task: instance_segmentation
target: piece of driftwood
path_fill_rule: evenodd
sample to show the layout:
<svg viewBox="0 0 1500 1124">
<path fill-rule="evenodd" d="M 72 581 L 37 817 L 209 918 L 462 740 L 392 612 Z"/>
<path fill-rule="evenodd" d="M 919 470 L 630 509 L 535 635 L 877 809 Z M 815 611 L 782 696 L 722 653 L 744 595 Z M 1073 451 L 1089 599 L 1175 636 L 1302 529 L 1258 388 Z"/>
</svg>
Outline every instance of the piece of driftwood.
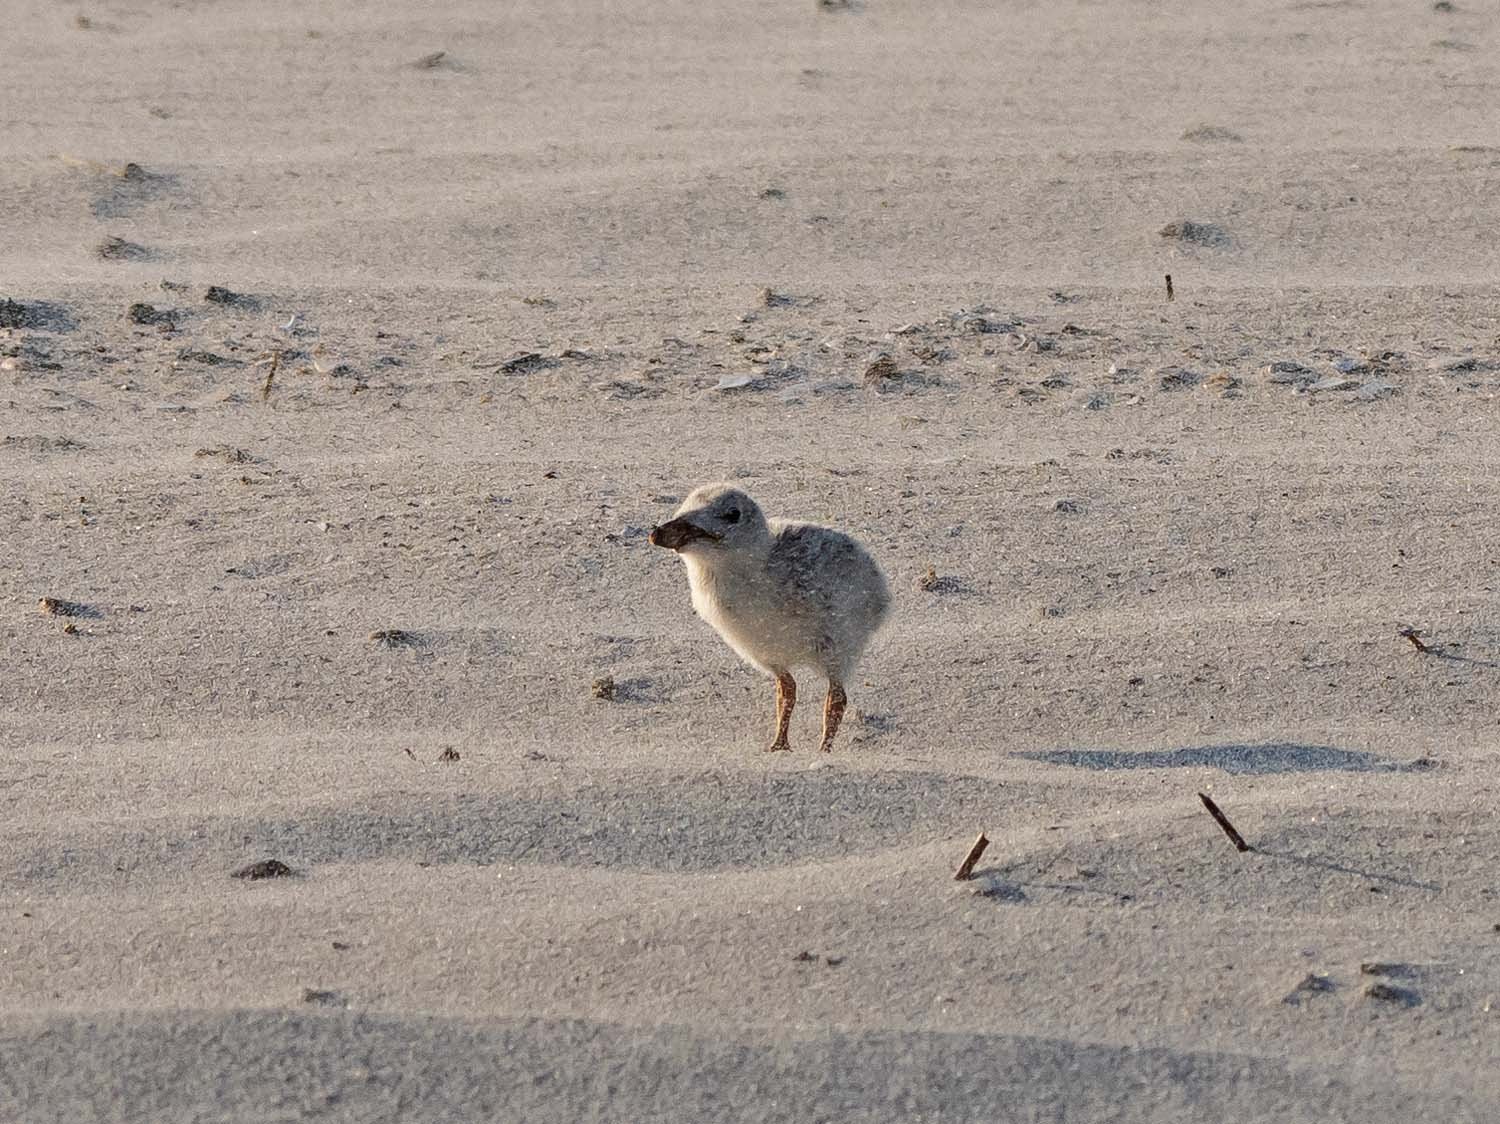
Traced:
<svg viewBox="0 0 1500 1124">
<path fill-rule="evenodd" d="M 970 878 L 974 868 L 990 842 L 985 834 L 981 832 L 955 873 L 954 880 L 963 881 Z"/>
<path fill-rule="evenodd" d="M 277 350 L 271 354 L 268 372 L 261 391 L 262 401 L 268 401 L 271 393 L 274 380 L 280 365 L 281 352 Z"/>
<path fill-rule="evenodd" d="M 1408 640 L 1415 648 L 1418 652 L 1423 653 L 1429 652 L 1432 650 L 1430 645 L 1426 644 L 1421 638 L 1419 633 L 1415 628 L 1408 627 L 1398 631 L 1399 636 Z"/>
<path fill-rule="evenodd" d="M 1213 800 L 1205 794 L 1200 792 L 1198 796 L 1203 805 L 1212 816 L 1239 852 L 1244 852 L 1251 850 L 1250 846 L 1239 833 Z"/>
</svg>

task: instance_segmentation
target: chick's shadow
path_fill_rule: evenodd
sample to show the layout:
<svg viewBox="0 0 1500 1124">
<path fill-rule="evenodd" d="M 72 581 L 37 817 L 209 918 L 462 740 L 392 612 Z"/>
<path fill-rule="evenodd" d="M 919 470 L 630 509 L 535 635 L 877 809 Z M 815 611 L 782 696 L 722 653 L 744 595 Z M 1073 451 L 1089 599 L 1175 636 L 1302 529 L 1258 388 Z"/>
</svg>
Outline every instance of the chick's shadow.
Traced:
<svg viewBox="0 0 1500 1124">
<path fill-rule="evenodd" d="M 1022 752 L 1016 756 L 1045 763 L 1105 771 L 1136 769 L 1186 768 L 1214 767 L 1232 775 L 1267 775 L 1322 771 L 1408 773 L 1425 771 L 1436 766 L 1425 758 L 1410 763 L 1390 760 L 1365 751 L 1348 750 L 1330 746 L 1285 742 L 1256 744 L 1238 743 L 1140 751 L 1073 749 Z"/>
</svg>

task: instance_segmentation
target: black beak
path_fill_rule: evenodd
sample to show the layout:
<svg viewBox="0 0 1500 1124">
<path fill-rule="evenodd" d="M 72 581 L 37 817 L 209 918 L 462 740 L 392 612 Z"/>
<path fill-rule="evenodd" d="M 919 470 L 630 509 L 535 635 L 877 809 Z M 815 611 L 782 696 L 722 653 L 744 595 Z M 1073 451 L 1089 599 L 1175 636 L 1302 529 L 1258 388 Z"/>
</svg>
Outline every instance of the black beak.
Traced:
<svg viewBox="0 0 1500 1124">
<path fill-rule="evenodd" d="M 678 551 L 695 540 L 704 540 L 712 542 L 720 541 L 720 536 L 704 529 L 684 519 L 679 518 L 655 527 L 650 533 L 648 540 L 651 545 Z"/>
</svg>

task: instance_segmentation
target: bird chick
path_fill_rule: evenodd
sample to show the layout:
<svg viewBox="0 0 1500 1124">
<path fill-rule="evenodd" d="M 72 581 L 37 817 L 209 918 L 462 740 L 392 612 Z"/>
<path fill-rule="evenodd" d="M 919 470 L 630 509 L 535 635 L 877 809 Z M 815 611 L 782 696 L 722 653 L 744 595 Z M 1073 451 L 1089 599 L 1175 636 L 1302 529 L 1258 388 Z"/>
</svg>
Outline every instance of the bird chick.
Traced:
<svg viewBox="0 0 1500 1124">
<path fill-rule="evenodd" d="M 767 518 L 747 494 L 727 484 L 710 484 L 692 491 L 671 520 L 651 530 L 649 543 L 678 552 L 686 564 L 694 608 L 744 660 L 777 680 L 776 734 L 767 751 L 789 751 L 788 730 L 797 690 L 792 669 L 811 666 L 828 678 L 820 750 L 830 751 L 847 703 L 845 687 L 869 641 L 886 616 L 890 601 L 887 583 L 877 564 L 861 544 L 839 531 L 809 523 Z"/>
</svg>

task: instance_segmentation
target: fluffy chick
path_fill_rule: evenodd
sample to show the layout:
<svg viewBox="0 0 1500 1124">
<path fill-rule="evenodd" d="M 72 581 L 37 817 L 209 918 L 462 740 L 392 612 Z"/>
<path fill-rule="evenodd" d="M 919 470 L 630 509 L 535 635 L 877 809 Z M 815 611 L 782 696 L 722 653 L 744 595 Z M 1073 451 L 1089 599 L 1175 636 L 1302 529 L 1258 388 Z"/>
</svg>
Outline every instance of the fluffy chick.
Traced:
<svg viewBox="0 0 1500 1124">
<path fill-rule="evenodd" d="M 830 750 L 848 701 L 845 687 L 869 641 L 887 615 L 891 598 L 885 578 L 866 548 L 848 535 L 816 524 L 767 518 L 746 493 L 727 484 L 710 484 L 693 490 L 671 519 L 651 531 L 650 543 L 679 553 L 686 565 L 694 608 L 744 660 L 777 680 L 776 734 L 767 751 L 789 751 L 788 728 L 796 697 L 795 668 L 812 667 L 828 677 L 820 750 Z"/>
</svg>

